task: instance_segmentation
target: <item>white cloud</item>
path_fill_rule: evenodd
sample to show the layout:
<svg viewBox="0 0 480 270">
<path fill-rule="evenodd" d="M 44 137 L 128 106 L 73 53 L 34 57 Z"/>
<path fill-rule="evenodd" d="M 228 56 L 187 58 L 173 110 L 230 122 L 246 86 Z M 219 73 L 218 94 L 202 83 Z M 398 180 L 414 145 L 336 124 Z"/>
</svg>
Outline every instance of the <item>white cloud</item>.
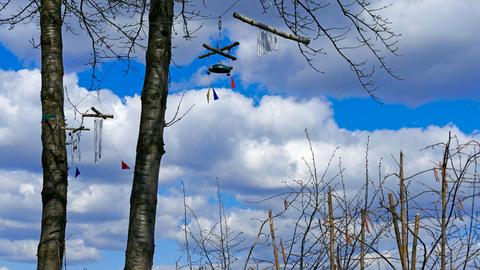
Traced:
<svg viewBox="0 0 480 270">
<path fill-rule="evenodd" d="M 28 262 L 32 262 L 36 261 L 36 257 L 38 240 L 12 240 L 0 239 L 0 258 L 16 261 Z M 67 242 L 67 257 L 70 262 L 82 262 L 95 261 L 100 259 L 100 255 L 99 251 L 95 248 L 86 246 L 83 240 L 79 239 L 68 239 Z"/>
<path fill-rule="evenodd" d="M 434 0 L 394 0 L 388 1 L 373 2 L 374 6 L 393 3 L 393 5 L 381 11 L 382 15 L 392 21 L 391 28 L 403 36 L 399 37 L 400 57 L 387 54 L 387 62 L 404 80 L 398 81 L 386 75 L 371 54 L 364 50 L 357 50 L 353 55 L 359 59 L 368 59 L 368 65 L 375 65 L 377 74 L 374 78 L 380 88 L 377 94 L 388 102 L 397 102 L 415 105 L 443 98 L 479 98 L 477 87 L 478 81 L 474 59 L 478 59 L 480 52 L 478 48 L 479 38 L 474 28 L 480 21 L 477 15 L 480 10 L 480 3 L 466 0 L 457 1 L 453 0 L 444 1 L 440 4 Z M 321 38 L 312 42 L 313 46 L 325 48 L 327 55 L 319 55 L 315 57 L 314 65 L 326 74 L 320 74 L 311 69 L 299 52 L 296 44 L 288 40 L 280 39 L 280 51 L 261 57 L 256 56 L 256 28 L 228 19 L 224 24 L 228 31 L 230 40 L 241 41 L 237 53 L 239 61 L 233 63 L 235 75 L 241 77 L 243 84 L 255 87 L 258 84 L 267 88 L 270 93 L 279 93 L 302 97 L 309 96 L 328 95 L 340 98 L 366 95 L 347 65 L 335 51 L 326 38 Z M 267 21 L 278 27 L 284 24 L 274 19 L 275 11 L 266 15 L 258 14 L 251 5 L 246 14 L 260 20 Z M 332 2 L 321 18 L 323 23 L 336 23 L 335 26 L 344 26 L 341 19 L 331 20 L 330 16 L 335 13 L 336 2 Z M 205 66 L 210 63 L 206 59 Z M 380 44 L 375 48 L 381 48 Z"/>
<path fill-rule="evenodd" d="M 162 164 L 160 179 L 161 192 L 158 198 L 157 239 L 169 238 L 182 241 L 180 228 L 183 212 L 182 194 L 179 190 L 179 179 L 186 183 L 188 204 L 196 211 L 204 224 L 213 224 L 217 210 L 213 211 L 215 194 L 215 178 L 219 177 L 224 192 L 240 200 L 258 198 L 281 189 L 293 179 L 304 178 L 308 175 L 303 159 L 310 159 L 309 147 L 303 129 L 308 128 L 319 170 L 323 172 L 332 153 L 339 147 L 336 157 L 342 157 L 345 178 L 348 183 L 347 192 L 354 193 L 363 183 L 364 159 L 367 137 L 370 136 L 370 170 L 376 173 L 378 160 L 383 156 L 385 173 L 398 170 L 390 154 L 397 156 L 399 149 L 403 150 L 406 156 L 407 174 L 432 166 L 431 161 L 437 162 L 439 157 L 430 152 L 419 151 L 422 147 L 445 140 L 450 129 L 463 141 L 478 138 L 477 134 L 464 134 L 453 126 L 417 128 L 405 128 L 398 130 L 350 131 L 339 128 L 333 117 L 334 113 L 329 103 L 321 98 L 301 99 L 266 96 L 256 106 L 252 99 L 226 89 L 218 89 L 220 100 L 206 104 L 205 90 L 186 91 L 182 108 L 196 104 L 190 115 L 165 131 L 166 151 Z M 78 107 L 82 112 L 93 105 L 104 112 L 115 114 L 115 119 L 104 121 L 104 154 L 99 164 L 94 164 L 92 131 L 83 133 L 81 147 L 82 161 L 69 166 L 80 166 L 81 177 L 69 179 L 69 212 L 68 233 L 74 236 L 67 254 L 77 261 L 98 259 L 99 249 L 124 249 L 126 238 L 132 171 L 122 171 L 119 167 L 120 159 L 126 160 L 133 169 L 140 110 L 140 100 L 138 96 L 120 98 L 109 90 L 100 90 L 101 104 L 97 100 L 96 92 L 90 93 L 85 89 L 78 87 L 76 76 L 70 74 L 64 78 L 72 103 L 87 97 Z M 39 70 L 23 70 L 16 72 L 0 71 L 0 115 L 17 114 L 17 120 L 0 116 L 0 128 L 2 132 L 0 139 L 0 157 L 8 158 L 8 163 L 0 163 L 0 181 L 2 185 L 0 192 L 0 233 L 2 256 L 10 260 L 33 259 L 36 248 L 35 239 L 39 233 L 41 176 L 39 161 L 40 147 Z M 253 209 L 233 209 L 228 218 L 236 229 L 243 230 L 247 236 L 255 236 L 257 223 L 251 219 L 265 217 L 265 211 Z M 169 96 L 168 119 L 172 116 L 181 96 L 177 94 Z M 68 126 L 78 126 L 79 116 L 73 121 L 73 111 L 66 104 Z M 335 158 L 331 174 L 335 173 L 338 162 Z M 93 123 L 87 120 L 84 125 L 91 127 Z M 35 164 L 31 159 L 39 160 Z"/>
<path fill-rule="evenodd" d="M 174 270 L 176 269 L 175 265 L 154 265 L 152 268 L 152 270 Z"/>
<path fill-rule="evenodd" d="M 95 248 L 93 247 L 89 247 L 85 245 L 84 240 L 80 239 L 69 239 L 71 240 L 67 240 L 67 252 L 68 260 L 72 262 L 82 262 L 95 261 L 100 259 L 100 255 L 99 251 Z"/>
<path fill-rule="evenodd" d="M 37 245 L 38 241 L 32 240 L 17 240 L 11 241 L 3 239 L 0 239 L 0 256 L 9 259 L 19 261 L 33 261 L 36 259 L 36 255 Z"/>
</svg>

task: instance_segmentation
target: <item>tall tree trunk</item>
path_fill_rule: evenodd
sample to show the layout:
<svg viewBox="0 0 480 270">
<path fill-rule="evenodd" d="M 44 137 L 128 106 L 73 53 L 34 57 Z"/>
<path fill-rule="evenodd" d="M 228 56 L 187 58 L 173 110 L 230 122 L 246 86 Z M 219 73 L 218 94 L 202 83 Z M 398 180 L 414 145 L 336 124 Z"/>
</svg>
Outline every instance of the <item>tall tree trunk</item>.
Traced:
<svg viewBox="0 0 480 270">
<path fill-rule="evenodd" d="M 64 123 L 63 67 L 62 50 L 62 39 L 61 0 L 42 0 L 40 11 L 42 67 L 41 72 L 42 79 L 41 92 L 42 116 L 42 156 L 43 178 L 42 203 L 43 204 L 41 234 L 37 252 L 38 259 L 37 270 L 52 270 L 61 269 L 65 243 L 67 188 L 67 159 L 65 141 L 65 133 L 62 127 Z"/>
<path fill-rule="evenodd" d="M 165 153 L 163 135 L 165 124 L 165 114 L 168 91 L 168 78 L 171 55 L 171 40 L 173 17 L 173 0 L 151 0 L 149 15 L 149 33 L 146 57 L 146 72 L 141 99 L 142 107 L 140 126 L 132 191 L 130 201 L 130 214 L 125 266 L 124 270 L 139 269 L 143 270 L 152 269 L 154 249 L 154 234 L 157 200 L 158 180 L 161 157 Z"/>
</svg>

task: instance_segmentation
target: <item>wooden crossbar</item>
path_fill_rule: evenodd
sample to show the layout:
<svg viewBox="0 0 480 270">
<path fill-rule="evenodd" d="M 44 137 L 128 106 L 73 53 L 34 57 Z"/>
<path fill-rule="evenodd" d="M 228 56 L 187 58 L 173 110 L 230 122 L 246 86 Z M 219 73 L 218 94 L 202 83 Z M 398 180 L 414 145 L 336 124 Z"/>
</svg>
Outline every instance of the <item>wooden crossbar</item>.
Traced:
<svg viewBox="0 0 480 270">
<path fill-rule="evenodd" d="M 113 119 L 115 117 L 112 115 L 104 114 L 97 110 L 96 108 L 92 107 L 91 106 L 91 110 L 95 113 L 93 114 L 84 114 L 81 116 L 86 117 L 93 117 L 106 119 L 109 118 Z"/>
<path fill-rule="evenodd" d="M 207 49 L 210 50 L 215 53 L 230 59 L 235 61 L 236 60 L 238 59 L 236 57 L 229 54 L 225 53 L 224 52 L 220 50 L 210 46 L 207 44 L 203 44 L 202 46 Z"/>
<path fill-rule="evenodd" d="M 241 43 L 237 42 L 235 42 L 231 44 L 224 47 L 217 49 L 219 50 L 223 52 L 223 51 L 232 49 L 232 48 L 237 46 Z M 213 51 L 211 51 L 211 52 L 204 54 L 198 57 L 200 59 L 208 57 L 212 55 L 217 54 L 217 52 Z"/>
<path fill-rule="evenodd" d="M 74 133 L 80 131 L 90 131 L 90 129 L 88 128 L 83 127 L 85 126 L 81 126 L 77 128 L 62 127 L 62 129 L 69 131 L 73 131 L 71 132 Z"/>
</svg>

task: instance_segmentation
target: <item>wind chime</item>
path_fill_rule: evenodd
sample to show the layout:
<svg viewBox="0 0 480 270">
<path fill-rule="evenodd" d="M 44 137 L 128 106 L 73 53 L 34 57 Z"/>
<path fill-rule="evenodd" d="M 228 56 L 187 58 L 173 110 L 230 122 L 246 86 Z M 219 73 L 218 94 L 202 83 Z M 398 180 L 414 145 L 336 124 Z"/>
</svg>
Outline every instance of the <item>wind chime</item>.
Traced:
<svg viewBox="0 0 480 270">
<path fill-rule="evenodd" d="M 95 163 L 99 163 L 97 162 L 101 159 L 102 153 L 102 137 L 103 125 L 103 121 L 109 118 L 113 120 L 114 116 L 101 113 L 101 112 L 94 107 L 90 107 L 93 112 L 94 113 L 85 113 L 82 115 L 82 119 L 85 117 L 90 117 L 95 118 L 94 121 L 94 159 Z"/>
<path fill-rule="evenodd" d="M 76 128 L 72 128 L 64 127 L 63 129 L 68 131 L 69 140 L 66 145 L 72 145 L 72 162 L 81 162 L 80 142 L 81 136 L 81 131 L 90 131 L 90 129 L 83 126 L 84 119 L 89 117 L 94 118 L 94 159 L 95 163 L 98 163 L 102 156 L 102 141 L 103 125 L 103 121 L 107 119 L 113 119 L 114 115 L 104 114 L 94 107 L 90 107 L 93 113 L 83 113 L 80 127 Z M 121 169 L 130 169 L 130 167 L 121 159 Z M 80 175 L 80 171 L 77 165 L 75 168 L 75 178 Z"/>
<path fill-rule="evenodd" d="M 94 145 L 95 163 L 96 163 L 101 159 L 102 155 L 102 139 L 103 125 L 103 121 L 109 118 L 112 119 L 115 117 L 112 115 L 104 114 L 99 111 L 94 107 L 91 107 L 91 110 L 95 113 L 89 114 L 85 113 L 82 117 L 91 117 L 96 118 L 94 121 Z M 127 163 L 122 160 L 121 161 L 121 168 L 122 170 L 126 170 L 130 169 L 130 168 Z M 115 146 L 114 148 L 115 152 L 116 152 Z M 118 153 L 117 154 L 119 157 Z"/>
<path fill-rule="evenodd" d="M 310 38 L 298 36 L 294 34 L 281 31 L 272 26 L 259 22 L 253 19 L 241 14 L 234 12 L 233 17 L 243 22 L 258 28 L 257 29 L 257 55 L 261 56 L 269 52 L 272 52 L 278 50 L 278 43 L 277 36 L 278 36 L 301 43 L 307 46 L 310 42 Z"/>
<path fill-rule="evenodd" d="M 219 18 L 218 25 L 218 35 L 216 47 L 213 47 L 207 44 L 202 45 L 205 49 L 209 50 L 209 52 L 198 57 L 200 59 L 201 59 L 217 54 L 233 61 L 237 60 L 236 56 L 231 55 L 231 50 L 240 44 L 238 41 L 223 47 L 220 47 L 220 43 L 222 31 L 222 23 L 221 18 Z M 207 72 L 209 76 L 213 73 L 216 74 L 225 74 L 230 77 L 231 88 L 234 89 L 236 86 L 232 74 L 233 66 L 225 64 L 221 61 L 217 63 L 209 66 Z M 212 85 L 210 77 L 210 85 L 207 92 L 207 101 L 209 104 L 211 94 L 213 94 L 213 100 L 218 100 L 219 99 L 218 95 Z"/>
<path fill-rule="evenodd" d="M 72 154 L 71 158 L 73 163 L 77 162 L 81 162 L 81 154 L 80 150 L 81 132 L 84 131 L 88 131 L 91 129 L 83 127 L 83 120 L 82 123 L 78 128 L 75 128 L 63 127 L 64 130 L 69 131 L 68 133 L 69 141 L 65 143 L 67 144 L 65 145 L 72 145 Z M 75 178 L 79 176 L 80 172 L 78 166 L 76 166 L 75 169 Z"/>
</svg>

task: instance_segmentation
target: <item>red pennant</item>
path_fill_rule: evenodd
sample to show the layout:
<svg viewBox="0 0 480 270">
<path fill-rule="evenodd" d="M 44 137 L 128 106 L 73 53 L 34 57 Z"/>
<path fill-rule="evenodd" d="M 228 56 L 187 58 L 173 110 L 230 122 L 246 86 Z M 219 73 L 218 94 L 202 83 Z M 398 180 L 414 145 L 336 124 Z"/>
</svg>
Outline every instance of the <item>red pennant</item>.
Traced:
<svg viewBox="0 0 480 270">
<path fill-rule="evenodd" d="M 130 168 L 122 159 L 121 164 L 121 169 L 124 170 L 130 169 Z"/>
<path fill-rule="evenodd" d="M 233 76 L 231 78 L 231 87 L 232 89 L 236 88 L 236 86 Z"/>
</svg>

